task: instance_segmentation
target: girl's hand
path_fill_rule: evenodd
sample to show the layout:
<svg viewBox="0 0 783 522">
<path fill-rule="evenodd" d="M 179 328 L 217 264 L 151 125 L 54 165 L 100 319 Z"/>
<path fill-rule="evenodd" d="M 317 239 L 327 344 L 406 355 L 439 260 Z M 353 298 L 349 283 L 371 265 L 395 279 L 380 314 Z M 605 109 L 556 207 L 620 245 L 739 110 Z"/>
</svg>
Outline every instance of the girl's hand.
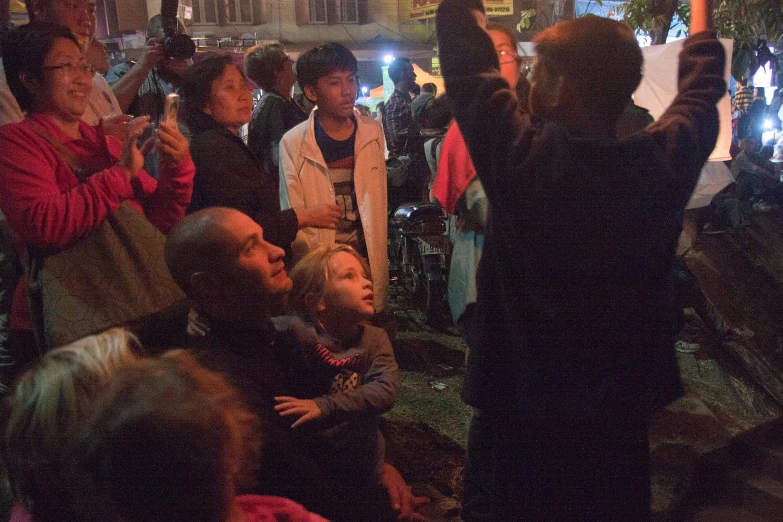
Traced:
<svg viewBox="0 0 783 522">
<path fill-rule="evenodd" d="M 321 418 L 322 412 L 313 399 L 298 399 L 294 397 L 284 396 L 279 396 L 274 399 L 279 403 L 273 408 L 282 416 L 300 416 L 290 427 L 294 428 L 309 421 Z"/>
<path fill-rule="evenodd" d="M 137 145 L 137 141 L 141 136 L 146 128 L 149 127 L 149 116 L 142 116 L 133 119 L 127 123 L 127 134 L 124 140 L 122 154 L 119 160 L 119 165 L 126 169 L 129 178 L 135 177 L 144 164 L 144 155 Z"/>
<path fill-rule="evenodd" d="M 299 229 L 311 227 L 329 229 L 336 229 L 339 218 L 343 215 L 342 209 L 338 205 L 332 204 L 321 204 L 310 207 L 296 209 L 298 224 Z"/>
<path fill-rule="evenodd" d="M 188 314 L 187 334 L 191 337 L 205 337 L 210 331 L 210 325 L 207 319 L 199 314 L 195 309 L 191 308 Z"/>
<path fill-rule="evenodd" d="M 178 163 L 184 159 L 189 153 L 189 147 L 187 139 L 181 133 L 176 123 L 163 120 L 160 123 L 156 145 L 164 161 L 169 161 L 174 163 Z"/>
</svg>

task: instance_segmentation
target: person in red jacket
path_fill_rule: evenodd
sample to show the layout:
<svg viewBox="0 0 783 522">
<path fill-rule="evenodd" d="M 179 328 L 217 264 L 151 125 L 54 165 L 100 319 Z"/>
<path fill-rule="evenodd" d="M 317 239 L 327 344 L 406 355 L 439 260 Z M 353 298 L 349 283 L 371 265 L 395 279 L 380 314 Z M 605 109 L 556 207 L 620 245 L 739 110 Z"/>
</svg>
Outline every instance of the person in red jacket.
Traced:
<svg viewBox="0 0 783 522">
<path fill-rule="evenodd" d="M 128 123 L 128 135 L 124 142 L 104 134 L 100 124 L 93 128 L 80 120 L 89 103 L 92 67 L 83 57 L 74 37 L 67 28 L 44 22 L 34 22 L 9 33 L 4 42 L 4 64 L 10 88 L 26 115 L 25 121 L 0 127 L 0 208 L 5 215 L 18 246 L 58 251 L 72 246 L 100 224 L 124 202 L 128 203 L 165 234 L 183 216 L 191 197 L 195 168 L 191 159 L 187 141 L 175 125 L 161 124 L 155 138 L 138 147 L 137 140 L 149 125 L 148 116 L 137 118 Z M 38 355 L 29 353 L 33 345 L 23 282 L 17 287 L 10 319 L 12 333 L 8 350 L 24 361 Z M 143 170 L 144 156 L 154 145 L 164 159 L 159 179 L 155 180 Z"/>
</svg>

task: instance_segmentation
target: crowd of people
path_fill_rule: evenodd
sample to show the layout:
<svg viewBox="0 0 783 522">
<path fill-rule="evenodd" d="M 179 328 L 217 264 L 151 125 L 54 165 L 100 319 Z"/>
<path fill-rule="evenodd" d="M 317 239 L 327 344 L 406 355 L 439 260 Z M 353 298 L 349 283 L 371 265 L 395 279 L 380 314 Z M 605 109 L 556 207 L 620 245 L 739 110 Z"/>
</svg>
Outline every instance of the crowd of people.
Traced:
<svg viewBox="0 0 783 522">
<path fill-rule="evenodd" d="M 536 36 L 538 61 L 529 83 L 521 74 L 515 33 L 500 25 L 486 24 L 481 0 L 442 0 L 436 18 L 446 96 L 431 83 L 418 88 L 412 61 L 399 57 L 388 68 L 395 89 L 376 119 L 356 105 L 358 61 L 339 43 L 320 44 L 292 60 L 278 43 L 250 49 L 241 67 L 227 54 L 192 60 L 165 56 L 160 16 L 149 21 L 147 45 L 139 60 L 96 74 L 95 4 L 87 0 L 27 0 L 31 22 L 3 37 L 0 76 L 0 208 L 4 216 L 3 301 L 11 310 L 8 336 L 0 354 L 3 394 L 0 459 L 13 499 L 12 521 L 354 521 L 424 520 L 404 479 L 387 460 L 378 417 L 394 407 L 401 379 L 388 333 L 388 212 L 398 202 L 433 198 L 459 219 L 448 294 L 452 313 L 469 346 L 463 396 L 473 408 L 462 518 L 467 521 L 649 520 L 648 415 L 682 393 L 673 352 L 675 329 L 668 279 L 685 204 L 718 136 L 717 102 L 725 93 L 723 48 L 710 30 L 710 0 L 692 0 L 691 32 L 682 52 L 678 96 L 664 115 L 651 125 L 628 100 L 641 79 L 642 56 L 633 33 L 618 22 L 591 16 L 556 25 Z M 386 161 L 404 165 L 404 182 L 390 186 Z M 170 93 L 183 97 L 176 120 L 163 109 Z M 307 110 L 291 96 L 295 82 L 315 109 Z M 118 289 L 116 270 L 140 276 Z M 264 90 L 256 105 L 247 78 Z M 424 147 L 427 130 L 446 135 Z"/>
<path fill-rule="evenodd" d="M 768 105 L 765 87 L 751 88 L 744 78 L 737 81 L 737 87 L 731 98 L 732 122 L 732 134 L 731 159 L 728 163 L 733 181 L 713 197 L 703 219 L 702 232 L 709 235 L 740 231 L 748 221 L 748 216 L 753 212 L 768 212 L 783 205 L 783 181 L 781 167 L 783 160 L 783 128 L 780 117 L 783 100 L 783 89 L 778 88 Z"/>
</svg>

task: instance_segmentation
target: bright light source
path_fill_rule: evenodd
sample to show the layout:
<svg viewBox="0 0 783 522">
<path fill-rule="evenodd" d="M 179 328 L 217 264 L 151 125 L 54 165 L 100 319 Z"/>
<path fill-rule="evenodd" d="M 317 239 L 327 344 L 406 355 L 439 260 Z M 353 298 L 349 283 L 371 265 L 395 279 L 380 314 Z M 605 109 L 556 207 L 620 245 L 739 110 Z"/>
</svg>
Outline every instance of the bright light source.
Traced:
<svg viewBox="0 0 783 522">
<path fill-rule="evenodd" d="M 768 120 L 768 119 L 764 121 L 764 129 L 772 129 L 772 124 L 771 120 Z"/>
<path fill-rule="evenodd" d="M 392 54 L 388 54 L 384 56 L 384 60 L 385 64 L 389 65 L 395 58 Z"/>
<path fill-rule="evenodd" d="M 367 86 L 363 86 L 361 87 L 361 91 L 365 97 L 368 92 L 368 88 Z"/>
</svg>

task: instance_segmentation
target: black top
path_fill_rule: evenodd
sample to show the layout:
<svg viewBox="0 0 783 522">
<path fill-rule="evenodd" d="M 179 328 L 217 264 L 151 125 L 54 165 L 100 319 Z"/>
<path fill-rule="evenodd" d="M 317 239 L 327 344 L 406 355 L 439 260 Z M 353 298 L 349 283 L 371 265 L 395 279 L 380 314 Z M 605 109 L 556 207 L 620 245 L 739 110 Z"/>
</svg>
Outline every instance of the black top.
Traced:
<svg viewBox="0 0 783 522">
<path fill-rule="evenodd" d="M 298 221 L 293 208 L 281 212 L 279 198 L 279 177 L 266 172 L 260 162 L 242 140 L 205 114 L 198 122 L 189 122 L 193 135 L 190 148 L 196 170 L 192 200 L 187 210 L 188 214 L 211 206 L 222 206 L 236 209 L 248 215 L 263 228 L 266 240 L 288 251 L 298 231 Z"/>
<path fill-rule="evenodd" d="M 248 145 L 262 163 L 267 172 L 277 178 L 279 171 L 279 143 L 286 132 L 307 119 L 306 115 L 293 100 L 287 100 L 274 92 L 266 92 L 261 98 L 253 111 L 248 138 Z"/>
<path fill-rule="evenodd" d="M 273 410 L 275 403 L 274 396 L 292 396 L 287 379 L 288 363 L 285 355 L 300 351 L 298 334 L 293 331 L 293 318 L 277 318 L 264 328 L 250 329 L 239 329 L 230 324 L 213 321 L 209 335 L 196 341 L 191 349 L 199 362 L 207 368 L 220 373 L 240 392 L 252 411 L 260 417 L 262 444 L 258 484 L 253 493 L 286 497 L 302 504 L 309 510 L 320 514 L 330 520 L 349 522 L 389 522 L 394 519 L 387 513 L 375 513 L 379 501 L 386 498 L 386 491 L 355 487 L 347 484 L 343 477 L 330 474 L 324 469 L 318 453 L 324 449 L 313 444 L 302 428 L 290 429 L 293 418 L 283 418 Z M 366 448 L 354 448 L 365 452 Z M 371 501 L 367 497 L 377 497 Z"/>
<path fill-rule="evenodd" d="M 644 413 L 675 398 L 681 390 L 674 352 L 674 308 L 667 283 L 682 223 L 683 211 L 704 164 L 716 143 L 719 125 L 716 103 L 725 93 L 723 47 L 712 33 L 701 33 L 687 38 L 680 56 L 678 97 L 656 123 L 625 140 L 575 136 L 557 122 L 533 119 L 520 111 L 518 101 L 499 72 L 495 50 L 488 35 L 478 25 L 471 9 L 483 11 L 481 0 L 442 0 L 436 19 L 442 71 L 456 117 L 492 209 L 477 279 L 478 298 L 467 341 L 470 348 L 465 384 L 466 401 L 477 407 L 508 407 L 524 414 L 540 413 L 565 419 L 608 411 Z"/>
</svg>

